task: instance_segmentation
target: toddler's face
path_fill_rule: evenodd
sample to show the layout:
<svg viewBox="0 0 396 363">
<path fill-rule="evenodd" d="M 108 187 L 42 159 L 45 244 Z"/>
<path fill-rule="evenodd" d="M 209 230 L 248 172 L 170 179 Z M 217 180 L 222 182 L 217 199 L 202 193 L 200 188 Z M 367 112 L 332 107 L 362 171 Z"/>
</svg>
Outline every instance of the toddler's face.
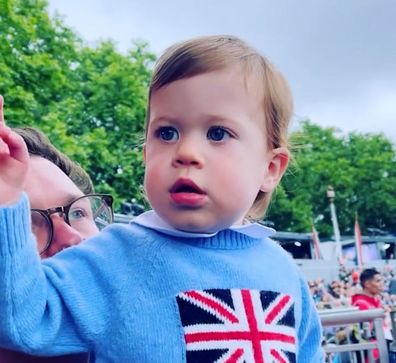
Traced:
<svg viewBox="0 0 396 363">
<path fill-rule="evenodd" d="M 194 232 L 214 232 L 236 223 L 242 223 L 244 217 L 252 205 L 259 191 L 270 192 L 277 184 L 285 168 L 281 156 L 287 155 L 287 150 L 267 151 L 265 125 L 259 92 L 253 89 L 247 89 L 243 75 L 236 69 L 226 69 L 179 80 L 161 88 L 152 94 L 150 106 L 150 117 L 145 148 L 145 187 L 148 198 L 154 210 L 165 220 L 177 229 Z"/>
</svg>

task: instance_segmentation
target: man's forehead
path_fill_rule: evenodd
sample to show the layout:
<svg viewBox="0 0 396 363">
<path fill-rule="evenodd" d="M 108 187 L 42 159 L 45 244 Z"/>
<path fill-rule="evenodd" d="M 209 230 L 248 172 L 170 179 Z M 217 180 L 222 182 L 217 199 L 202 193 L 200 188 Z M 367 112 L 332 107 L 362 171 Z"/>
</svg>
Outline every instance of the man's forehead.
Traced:
<svg viewBox="0 0 396 363">
<path fill-rule="evenodd" d="M 71 201 L 83 195 L 83 194 L 68 176 L 54 164 L 47 160 L 41 157 L 33 156 L 30 160 L 30 165 L 26 180 L 27 182 L 25 189 L 30 201 L 32 208 L 46 209 L 67 204 Z"/>
</svg>

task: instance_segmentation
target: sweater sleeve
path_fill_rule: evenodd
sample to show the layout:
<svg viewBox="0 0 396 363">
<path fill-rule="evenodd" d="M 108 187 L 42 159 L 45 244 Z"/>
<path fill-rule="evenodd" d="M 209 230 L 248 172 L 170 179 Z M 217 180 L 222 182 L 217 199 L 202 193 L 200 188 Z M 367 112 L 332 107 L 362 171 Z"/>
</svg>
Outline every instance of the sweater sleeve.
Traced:
<svg viewBox="0 0 396 363">
<path fill-rule="evenodd" d="M 319 362 L 317 363 L 324 362 L 324 352 L 321 344 L 322 336 L 322 332 L 320 320 L 313 300 L 309 292 L 309 289 L 304 279 L 300 275 L 300 280 L 302 300 L 301 322 L 298 330 L 299 348 L 298 363 Z"/>
<path fill-rule="evenodd" d="M 54 353 L 73 352 L 84 351 L 84 346 L 74 326 L 68 310 L 64 308 L 62 299 L 57 290 L 46 276 L 45 269 L 37 252 L 35 239 L 31 231 L 28 197 L 24 193 L 20 200 L 14 205 L 0 208 L 0 342 L 0 346 L 32 353 L 50 351 Z M 59 342 L 58 347 L 51 346 L 55 336 Z"/>
</svg>

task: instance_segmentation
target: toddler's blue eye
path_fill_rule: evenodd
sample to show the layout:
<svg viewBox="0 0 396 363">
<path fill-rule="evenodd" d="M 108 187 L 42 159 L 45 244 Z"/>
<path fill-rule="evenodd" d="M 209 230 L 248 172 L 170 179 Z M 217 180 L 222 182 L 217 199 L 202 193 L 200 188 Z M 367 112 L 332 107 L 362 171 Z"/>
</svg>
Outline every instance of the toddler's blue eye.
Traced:
<svg viewBox="0 0 396 363">
<path fill-rule="evenodd" d="M 231 135 L 227 130 L 222 127 L 216 126 L 214 126 L 209 129 L 207 133 L 207 137 L 209 140 L 216 141 L 222 141 L 225 139 L 229 138 Z"/>
<path fill-rule="evenodd" d="M 166 127 L 161 127 L 157 129 L 155 133 L 158 138 L 165 141 L 174 141 L 178 139 L 179 135 L 177 130 L 173 127 L 168 126 Z"/>
</svg>

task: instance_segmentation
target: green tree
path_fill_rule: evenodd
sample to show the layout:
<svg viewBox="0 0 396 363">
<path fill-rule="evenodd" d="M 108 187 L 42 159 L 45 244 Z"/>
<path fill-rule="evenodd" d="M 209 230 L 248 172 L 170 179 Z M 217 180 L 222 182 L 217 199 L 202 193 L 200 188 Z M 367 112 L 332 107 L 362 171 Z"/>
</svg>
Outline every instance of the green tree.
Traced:
<svg viewBox="0 0 396 363">
<path fill-rule="evenodd" d="M 141 144 L 143 134 L 148 83 L 150 78 L 152 65 L 155 58 L 145 43 L 135 43 L 130 51 L 125 55 L 120 54 L 111 42 L 103 42 L 95 48 L 88 47 L 69 29 L 65 26 L 59 17 L 49 18 L 47 11 L 47 2 L 42 0 L 0 0 L 0 93 L 4 95 L 6 100 L 6 118 L 11 126 L 31 125 L 42 129 L 59 148 L 79 162 L 90 174 L 98 191 L 110 192 L 115 196 L 117 207 L 121 200 L 135 198 L 140 202 L 144 201 L 141 191 L 143 171 Z"/>
<path fill-rule="evenodd" d="M 77 38 L 71 31 L 64 27 L 59 19 L 50 20 L 46 11 L 46 1 L 0 0 L 0 89 L 6 96 L 8 106 L 7 113 L 9 120 L 17 123 L 25 122 L 30 124 L 46 115 L 52 103 L 60 100 L 72 87 L 69 81 L 71 73 L 70 65 L 76 58 L 77 46 L 79 42 Z"/>
<path fill-rule="evenodd" d="M 292 141 L 295 146 L 294 151 L 294 161 L 275 196 L 274 201 L 269 211 L 268 219 L 274 221 L 277 229 L 305 232 L 310 230 L 312 221 L 317 220 L 317 227 L 321 234 L 327 236 L 333 235 L 329 207 L 329 202 L 326 196 L 327 185 L 332 185 L 336 192 L 335 204 L 341 233 L 351 234 L 356 213 L 358 213 L 360 223 L 364 233 L 370 227 L 380 228 L 385 230 L 396 231 L 396 225 L 395 215 L 396 209 L 396 175 L 395 168 L 396 154 L 393 144 L 385 136 L 381 135 L 351 133 L 346 135 L 334 128 L 323 128 L 308 121 L 302 121 L 300 130 L 292 134 Z"/>
</svg>

